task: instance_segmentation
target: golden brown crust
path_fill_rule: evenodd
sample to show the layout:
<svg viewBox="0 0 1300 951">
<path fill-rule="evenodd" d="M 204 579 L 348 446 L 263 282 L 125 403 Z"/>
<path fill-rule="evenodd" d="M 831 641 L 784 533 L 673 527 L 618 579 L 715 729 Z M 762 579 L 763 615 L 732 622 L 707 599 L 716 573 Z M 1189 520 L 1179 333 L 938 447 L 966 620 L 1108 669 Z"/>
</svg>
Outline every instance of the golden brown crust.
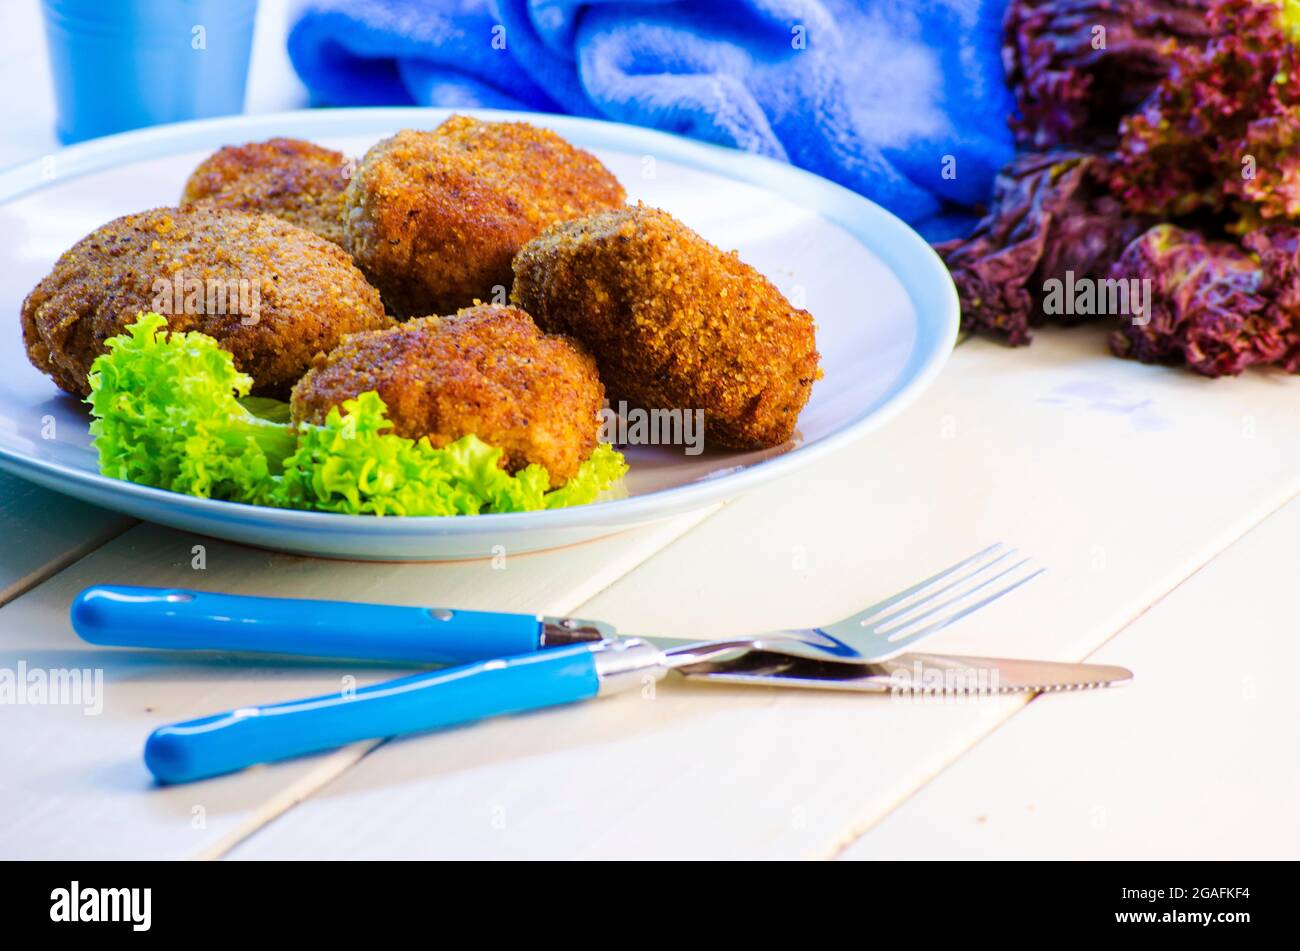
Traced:
<svg viewBox="0 0 1300 951">
<path fill-rule="evenodd" d="M 200 202 L 241 211 L 271 214 L 314 233 L 336 244 L 343 245 L 342 209 L 349 172 L 347 158 L 341 153 L 298 139 L 274 138 L 265 142 L 223 147 L 201 163 L 187 179 L 181 198 L 182 204 Z"/>
<path fill-rule="evenodd" d="M 611 398 L 647 408 L 703 409 L 707 441 L 727 448 L 744 449 L 778 446 L 789 440 L 820 370 L 811 314 L 794 306 L 763 276 L 732 253 L 724 253 L 663 211 L 639 205 L 555 225 L 521 250 L 514 262 L 513 301 L 528 310 L 544 330 L 574 336 L 594 354 Z"/>
<path fill-rule="evenodd" d="M 526 313 L 518 308 L 482 305 L 462 310 L 453 317 L 418 317 L 389 330 L 351 335 L 335 351 L 317 358 L 314 368 L 295 386 L 291 400 L 293 420 L 322 423 L 331 408 L 372 389 L 386 402 L 395 432 L 409 438 L 427 437 L 438 448 L 470 433 L 504 451 L 503 464 L 512 472 L 536 462 L 548 469 L 553 487 L 567 481 L 596 446 L 604 392 L 592 358 L 568 338 L 543 334 Z"/>
<path fill-rule="evenodd" d="M 208 333 L 233 355 L 237 366 L 254 377 L 254 393 L 285 397 L 318 351 L 331 349 L 347 333 L 392 326 L 375 292 L 340 247 L 277 218 L 194 205 L 183 208 L 160 208 L 118 218 L 86 236 L 58 259 L 53 269 L 25 299 L 20 314 L 29 360 L 70 394 L 88 395 L 87 372 L 108 338 L 120 333 L 142 311 L 163 311 L 170 329 Z M 226 291 L 226 304 L 214 296 L 209 306 L 208 286 Z M 241 288 L 253 311 L 245 314 L 238 304 Z M 187 301 L 188 289 L 202 288 Z"/>
<path fill-rule="evenodd" d="M 615 178 L 593 155 L 572 146 L 552 132 L 523 123 L 492 123 L 454 115 L 432 132 L 405 130 L 373 146 L 354 175 L 346 193 L 344 219 L 346 246 L 367 277 L 380 289 L 387 307 L 401 315 L 449 313 L 478 299 L 503 301 L 512 279 L 510 260 L 520 247 L 552 223 L 622 205 L 625 193 Z"/>
</svg>

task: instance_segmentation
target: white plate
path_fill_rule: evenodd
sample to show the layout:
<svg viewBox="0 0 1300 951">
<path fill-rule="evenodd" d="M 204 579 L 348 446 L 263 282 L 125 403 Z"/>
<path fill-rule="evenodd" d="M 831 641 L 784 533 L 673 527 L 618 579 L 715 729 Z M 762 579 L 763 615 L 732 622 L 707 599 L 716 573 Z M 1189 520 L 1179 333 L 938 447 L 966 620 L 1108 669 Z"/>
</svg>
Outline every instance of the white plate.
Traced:
<svg viewBox="0 0 1300 951">
<path fill-rule="evenodd" d="M 500 546 L 513 554 L 585 541 L 716 502 L 803 466 L 837 445 L 860 437 L 911 401 L 938 373 L 953 345 L 958 325 L 958 301 L 946 269 L 924 241 L 902 222 L 861 196 L 809 173 L 773 161 L 636 127 L 549 115 L 474 111 L 486 119 L 522 119 L 548 127 L 599 156 L 623 182 L 630 196 L 669 211 L 723 249 L 734 249 L 815 317 L 825 379 L 815 386 L 791 447 L 759 453 L 708 452 L 692 457 L 670 447 L 630 447 L 626 498 L 555 511 L 448 518 L 381 518 L 279 510 L 201 499 L 102 477 L 88 435 L 86 409 L 27 363 L 17 319 L 22 300 L 63 251 L 93 229 L 122 214 L 174 203 L 191 168 L 216 147 L 282 135 L 303 138 L 359 156 L 378 139 L 405 127 L 432 128 L 450 113 L 433 109 L 360 109 L 302 112 L 201 121 L 153 128 L 84 143 L 0 175 L 0 296 L 13 328 L 0 352 L 0 466 L 41 485 L 147 520 L 235 541 L 307 554 L 368 559 L 442 559 L 482 557 Z"/>
</svg>

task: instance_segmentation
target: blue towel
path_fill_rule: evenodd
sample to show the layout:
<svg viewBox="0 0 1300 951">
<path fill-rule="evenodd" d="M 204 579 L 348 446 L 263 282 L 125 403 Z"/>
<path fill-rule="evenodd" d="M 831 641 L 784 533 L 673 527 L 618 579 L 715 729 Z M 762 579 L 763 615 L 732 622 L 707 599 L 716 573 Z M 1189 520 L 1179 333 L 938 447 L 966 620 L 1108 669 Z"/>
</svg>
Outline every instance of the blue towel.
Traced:
<svg viewBox="0 0 1300 951">
<path fill-rule="evenodd" d="M 642 0 L 308 0 L 288 37 L 290 57 L 317 105 L 412 104 L 556 111 L 644 125 L 789 161 L 855 190 L 888 208 L 935 241 L 964 231 L 974 207 L 988 198 L 995 173 L 1014 153 L 1006 121 L 1014 108 L 999 60 L 1002 0 Z"/>
</svg>

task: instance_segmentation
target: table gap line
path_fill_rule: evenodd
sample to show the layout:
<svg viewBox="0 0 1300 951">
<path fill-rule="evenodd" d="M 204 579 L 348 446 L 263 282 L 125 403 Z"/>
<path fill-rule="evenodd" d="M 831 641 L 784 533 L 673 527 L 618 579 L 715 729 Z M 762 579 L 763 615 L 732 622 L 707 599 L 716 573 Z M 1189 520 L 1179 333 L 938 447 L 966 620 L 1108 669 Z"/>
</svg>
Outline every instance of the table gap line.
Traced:
<svg viewBox="0 0 1300 951">
<path fill-rule="evenodd" d="M 317 767 L 288 785 L 266 801 L 245 821 L 190 857 L 198 861 L 214 861 L 222 859 L 240 844 L 316 793 L 336 780 L 377 748 L 387 742 L 388 737 L 349 745 L 331 752 Z"/>
<path fill-rule="evenodd" d="M 55 577 L 65 570 L 140 524 L 139 520 L 133 520 L 118 528 L 110 529 L 101 535 L 93 536 L 88 540 L 70 548 L 0 591 L 0 608 L 33 590 Z"/>
</svg>

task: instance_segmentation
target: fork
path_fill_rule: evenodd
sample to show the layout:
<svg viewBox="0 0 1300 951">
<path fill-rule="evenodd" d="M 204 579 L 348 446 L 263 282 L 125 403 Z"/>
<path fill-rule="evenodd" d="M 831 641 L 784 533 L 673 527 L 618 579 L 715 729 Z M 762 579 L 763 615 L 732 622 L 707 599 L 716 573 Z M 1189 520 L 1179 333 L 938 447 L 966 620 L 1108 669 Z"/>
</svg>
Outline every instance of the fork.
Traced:
<svg viewBox="0 0 1300 951">
<path fill-rule="evenodd" d="M 866 661 L 884 661 L 901 654 L 910 646 L 1003 597 L 1042 574 L 1046 569 L 1030 570 L 1031 557 L 1015 559 L 1019 551 L 998 542 L 918 583 L 867 608 L 857 614 L 818 630 L 847 644 Z M 1004 578 L 1008 581 L 975 601 L 962 605 L 970 596 L 982 591 Z M 940 586 L 942 582 L 967 568 L 972 570 Z M 951 613 L 943 614 L 946 608 L 955 608 Z M 953 591 L 952 597 L 943 597 Z"/>
<path fill-rule="evenodd" d="M 608 641 L 617 635 L 613 625 L 593 620 L 428 607 L 258 597 L 170 588 L 94 585 L 76 595 L 69 611 L 73 629 L 85 640 L 96 645 L 194 651 L 216 651 L 448 665 L 522 654 L 582 642 Z M 1036 576 L 1023 572 L 1030 559 L 1014 560 L 1017 553 L 999 542 L 844 620 L 822 627 L 779 631 L 716 643 L 719 650 L 767 649 L 809 659 L 865 663 L 894 657 L 910 645 L 994 601 Z"/>
<path fill-rule="evenodd" d="M 699 642 L 654 640 L 660 644 L 673 644 L 665 653 L 668 670 L 750 652 L 759 652 L 809 660 L 871 665 L 899 656 L 914 644 L 1012 592 L 1044 572 L 1044 568 L 1029 570 L 1030 557 L 1014 560 L 1019 551 L 998 542 L 893 595 L 835 623 L 818 627 L 779 630 L 752 636 Z M 967 599 L 1004 579 L 1005 583 L 972 602 Z"/>
</svg>

